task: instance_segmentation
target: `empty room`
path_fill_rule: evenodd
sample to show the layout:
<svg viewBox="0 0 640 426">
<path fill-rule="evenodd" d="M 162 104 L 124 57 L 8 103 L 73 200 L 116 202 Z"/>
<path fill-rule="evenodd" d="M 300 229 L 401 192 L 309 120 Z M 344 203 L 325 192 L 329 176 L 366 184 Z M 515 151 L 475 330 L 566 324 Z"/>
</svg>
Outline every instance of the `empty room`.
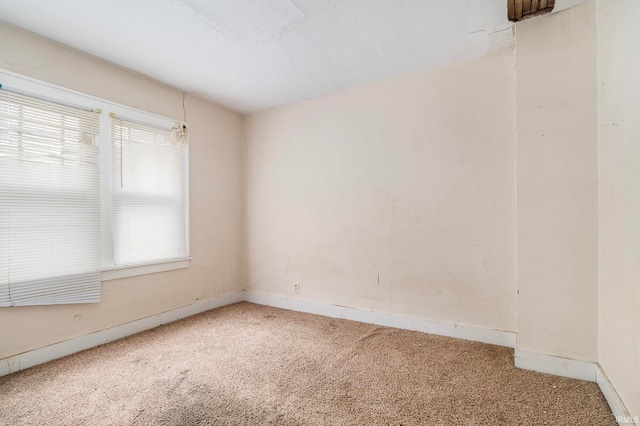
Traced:
<svg viewBox="0 0 640 426">
<path fill-rule="evenodd" d="M 640 149 L 640 3 L 636 0 L 0 0 L 0 425 L 640 425 Z"/>
</svg>

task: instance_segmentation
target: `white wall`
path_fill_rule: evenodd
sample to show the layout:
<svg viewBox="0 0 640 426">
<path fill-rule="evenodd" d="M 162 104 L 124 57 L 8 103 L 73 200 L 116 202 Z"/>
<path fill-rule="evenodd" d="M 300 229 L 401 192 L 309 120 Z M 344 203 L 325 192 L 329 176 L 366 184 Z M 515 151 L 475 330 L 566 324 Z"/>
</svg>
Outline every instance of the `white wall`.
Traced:
<svg viewBox="0 0 640 426">
<path fill-rule="evenodd" d="M 598 2 L 599 84 L 600 224 L 600 274 L 599 301 L 600 305 L 599 324 L 599 360 L 602 367 L 617 390 L 632 416 L 640 416 L 640 79 L 640 52 L 638 45 L 640 34 L 638 23 L 640 16 L 640 3 L 636 0 L 604 0 Z"/>
<path fill-rule="evenodd" d="M 480 59 L 476 59 L 405 77 L 368 85 L 330 96 L 249 116 L 246 121 L 246 257 L 247 289 L 360 308 L 512 331 L 516 328 L 516 223 L 514 105 L 514 53 L 512 49 Z M 300 282 L 300 295 L 292 294 L 292 282 Z"/>
<path fill-rule="evenodd" d="M 598 222 L 596 104 L 597 100 L 595 3 L 589 2 L 562 12 L 528 20 L 517 24 L 517 68 L 518 220 L 518 264 L 519 300 L 518 349 L 588 361 L 597 361 L 597 298 Z"/>
<path fill-rule="evenodd" d="M 102 300 L 100 304 L 10 308 L 0 309 L 0 359 L 30 350 L 191 304 L 198 299 L 203 300 L 239 290 L 243 288 L 241 252 L 242 167 L 241 118 L 238 114 L 191 96 L 185 96 L 187 120 L 190 124 L 191 186 L 191 249 L 193 258 L 190 268 L 120 280 L 104 282 L 102 288 Z M 130 106 L 177 119 L 183 119 L 183 96 L 181 92 L 138 75 L 18 30 L 0 23 L 0 68 L 15 72 Z"/>
</svg>

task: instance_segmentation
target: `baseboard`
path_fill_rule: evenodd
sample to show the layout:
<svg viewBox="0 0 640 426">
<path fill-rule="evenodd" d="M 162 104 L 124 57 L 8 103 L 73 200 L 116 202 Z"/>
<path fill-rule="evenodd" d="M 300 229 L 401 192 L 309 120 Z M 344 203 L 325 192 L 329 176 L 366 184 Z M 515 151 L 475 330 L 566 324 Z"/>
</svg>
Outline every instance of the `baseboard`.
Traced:
<svg viewBox="0 0 640 426">
<path fill-rule="evenodd" d="M 599 364 L 596 369 L 596 381 L 600 388 L 616 419 L 619 424 L 638 424 L 640 419 L 631 416 L 624 403 L 620 397 L 604 371 Z"/>
<path fill-rule="evenodd" d="M 639 424 L 638 417 L 632 417 L 617 392 L 600 365 L 596 363 L 570 359 L 516 349 L 515 354 L 515 365 L 519 368 L 566 377 L 589 381 L 597 383 L 619 425 L 620 424 Z"/>
<path fill-rule="evenodd" d="M 243 301 L 315 314 L 423 332 L 510 347 L 515 347 L 515 333 L 442 322 L 432 321 L 421 318 L 369 311 L 300 299 L 293 299 L 281 296 L 252 292 L 237 292 L 204 301 L 100 331 L 29 351 L 0 360 L 0 377 L 110 342 L 168 323 L 216 308 Z"/>
<path fill-rule="evenodd" d="M 596 382 L 596 363 L 566 358 L 550 355 L 516 349 L 515 352 L 515 366 L 519 368 L 529 370 L 587 381 Z"/>
<path fill-rule="evenodd" d="M 335 305 L 313 301 L 257 292 L 244 291 L 244 300 L 252 303 L 337 318 L 352 320 L 361 322 L 404 329 L 492 344 L 514 348 L 516 339 L 515 333 L 465 325 L 427 320 L 422 318 L 380 312 L 368 311 L 350 307 Z"/>
<path fill-rule="evenodd" d="M 175 321 L 213 309 L 243 301 L 268 306 L 398 328 L 515 348 L 516 333 L 457 324 L 427 320 L 422 318 L 370 311 L 308 300 L 248 291 L 239 291 L 152 316 L 13 356 L 0 360 L 0 377 L 116 340 Z M 638 422 L 632 417 L 602 368 L 596 363 L 577 360 L 515 349 L 515 365 L 519 368 L 561 376 L 594 382 L 598 384 L 619 424 Z"/>
<path fill-rule="evenodd" d="M 110 342 L 147 330 L 206 311 L 231 304 L 243 301 L 243 292 L 235 292 L 211 299 L 134 321 L 121 325 L 40 348 L 0 360 L 0 377 L 78 352 Z"/>
</svg>

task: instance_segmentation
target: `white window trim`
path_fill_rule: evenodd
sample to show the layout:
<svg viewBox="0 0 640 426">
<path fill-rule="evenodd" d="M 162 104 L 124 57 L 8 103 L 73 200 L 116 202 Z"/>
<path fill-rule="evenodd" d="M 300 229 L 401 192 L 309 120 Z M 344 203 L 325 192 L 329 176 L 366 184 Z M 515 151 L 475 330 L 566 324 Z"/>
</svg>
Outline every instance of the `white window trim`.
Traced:
<svg viewBox="0 0 640 426">
<path fill-rule="evenodd" d="M 101 274 L 101 280 L 106 281 L 113 280 L 135 276 L 143 275 L 180 269 L 188 268 L 192 259 L 191 257 L 172 260 L 166 260 L 161 263 L 156 262 L 133 265 L 129 265 L 109 267 L 103 267 Z"/>
<path fill-rule="evenodd" d="M 97 143 L 100 150 L 101 200 L 102 265 L 101 281 L 112 280 L 148 274 L 186 268 L 190 266 L 190 236 L 189 183 L 190 179 L 189 164 L 189 146 L 186 147 L 184 170 L 186 175 L 185 186 L 185 214 L 187 257 L 176 259 L 172 259 L 133 265 L 114 265 L 112 228 L 111 171 L 111 118 L 109 113 L 114 113 L 119 116 L 150 125 L 171 129 L 178 120 L 139 110 L 69 89 L 0 69 L 0 83 L 6 88 L 47 99 L 87 109 L 98 110 L 102 112 L 100 119 L 100 133 L 97 137 Z"/>
</svg>

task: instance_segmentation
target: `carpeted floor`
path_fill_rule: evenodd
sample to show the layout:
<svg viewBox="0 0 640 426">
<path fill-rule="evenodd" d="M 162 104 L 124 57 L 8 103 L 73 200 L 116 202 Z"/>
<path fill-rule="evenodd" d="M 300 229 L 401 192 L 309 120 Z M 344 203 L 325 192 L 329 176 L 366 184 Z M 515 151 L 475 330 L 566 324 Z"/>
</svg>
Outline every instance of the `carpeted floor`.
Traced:
<svg viewBox="0 0 640 426">
<path fill-rule="evenodd" d="M 516 369 L 513 365 L 513 350 L 508 348 L 300 313 L 240 302 L 21 372 L 0 379 L 0 425 L 388 425 L 616 425 L 615 420 L 596 384 Z"/>
</svg>

